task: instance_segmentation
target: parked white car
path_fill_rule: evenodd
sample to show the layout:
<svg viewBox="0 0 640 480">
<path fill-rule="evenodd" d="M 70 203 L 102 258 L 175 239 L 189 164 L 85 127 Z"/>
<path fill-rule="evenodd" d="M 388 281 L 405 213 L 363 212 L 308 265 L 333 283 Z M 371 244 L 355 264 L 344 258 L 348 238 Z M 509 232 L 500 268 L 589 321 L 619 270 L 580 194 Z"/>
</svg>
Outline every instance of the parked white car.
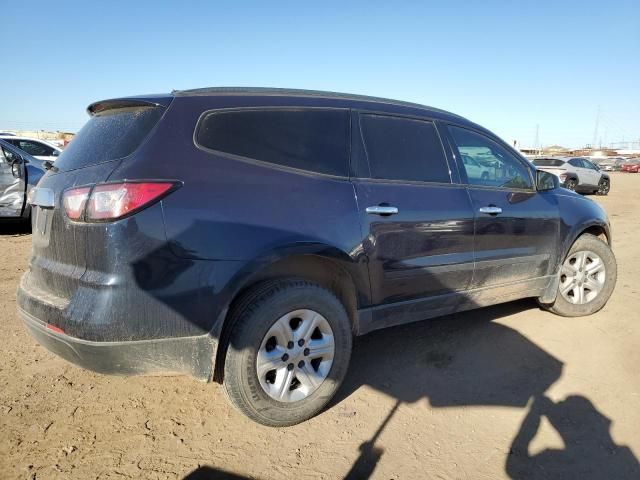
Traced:
<svg viewBox="0 0 640 480">
<path fill-rule="evenodd" d="M 604 172 L 596 165 L 584 157 L 546 157 L 533 159 L 533 164 L 540 170 L 546 171 L 559 177 L 561 185 L 568 189 L 583 193 L 595 193 L 599 195 L 606 195 L 609 193 L 611 180 L 608 174 Z"/>
<path fill-rule="evenodd" d="M 10 135 L 0 135 L 0 138 L 22 150 L 34 157 L 40 160 L 46 160 L 52 162 L 54 162 L 62 152 L 60 148 L 50 143 L 40 139 Z"/>
<path fill-rule="evenodd" d="M 471 155 L 463 153 L 460 154 L 462 158 L 466 172 L 470 179 L 478 179 L 487 180 L 491 178 L 491 170 L 488 166 L 484 166 Z"/>
</svg>

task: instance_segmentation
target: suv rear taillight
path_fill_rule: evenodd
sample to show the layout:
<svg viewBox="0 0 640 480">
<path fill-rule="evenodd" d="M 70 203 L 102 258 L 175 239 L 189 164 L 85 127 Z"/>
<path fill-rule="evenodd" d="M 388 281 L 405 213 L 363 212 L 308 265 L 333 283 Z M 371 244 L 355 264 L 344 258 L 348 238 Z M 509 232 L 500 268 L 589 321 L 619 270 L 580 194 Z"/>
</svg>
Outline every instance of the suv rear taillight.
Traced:
<svg viewBox="0 0 640 480">
<path fill-rule="evenodd" d="M 68 217 L 73 220 L 78 220 L 82 217 L 90 191 L 90 187 L 78 187 L 80 188 L 75 188 L 65 191 L 63 195 L 63 203 L 65 211 Z"/>
<path fill-rule="evenodd" d="M 180 185 L 176 182 L 123 182 L 121 183 L 113 183 L 99 184 L 92 187 L 80 187 L 67 190 L 63 193 L 63 203 L 67 216 L 74 221 L 98 222 L 109 221 L 122 218 L 138 211 L 154 203 Z"/>
</svg>

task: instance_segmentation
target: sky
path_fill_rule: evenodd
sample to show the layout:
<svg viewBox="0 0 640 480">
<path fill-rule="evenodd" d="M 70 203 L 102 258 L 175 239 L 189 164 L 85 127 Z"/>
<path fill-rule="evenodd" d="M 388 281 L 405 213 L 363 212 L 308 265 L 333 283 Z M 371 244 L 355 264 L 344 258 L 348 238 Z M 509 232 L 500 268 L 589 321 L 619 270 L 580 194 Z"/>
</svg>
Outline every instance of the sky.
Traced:
<svg viewBox="0 0 640 480">
<path fill-rule="evenodd" d="M 425 104 L 458 113 L 486 127 L 511 143 L 515 140 L 526 146 L 559 144 L 570 147 L 626 141 L 640 142 L 640 0 L 469 1 L 297 1 L 157 1 L 51 2 L 0 0 L 3 21 L 0 30 L 0 47 L 5 65 L 0 80 L 0 129 L 34 129 L 76 131 L 87 121 L 86 106 L 93 101 L 114 97 L 211 86 L 259 86 L 325 90 L 379 96 Z"/>
</svg>

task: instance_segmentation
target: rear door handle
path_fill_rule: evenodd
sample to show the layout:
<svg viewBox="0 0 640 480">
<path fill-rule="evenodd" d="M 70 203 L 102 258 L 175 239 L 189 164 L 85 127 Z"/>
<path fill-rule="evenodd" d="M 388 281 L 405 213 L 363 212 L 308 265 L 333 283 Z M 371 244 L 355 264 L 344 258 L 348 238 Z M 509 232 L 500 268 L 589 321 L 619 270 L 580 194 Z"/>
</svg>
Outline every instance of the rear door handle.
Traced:
<svg viewBox="0 0 640 480">
<path fill-rule="evenodd" d="M 492 215 L 496 215 L 502 213 L 502 209 L 500 207 L 492 206 L 485 206 L 487 207 L 483 207 L 479 208 L 479 212 Z"/>
<path fill-rule="evenodd" d="M 397 214 L 399 211 L 397 207 L 380 205 L 375 206 L 371 206 L 366 208 L 366 213 L 371 214 L 380 215 L 384 216 Z"/>
</svg>

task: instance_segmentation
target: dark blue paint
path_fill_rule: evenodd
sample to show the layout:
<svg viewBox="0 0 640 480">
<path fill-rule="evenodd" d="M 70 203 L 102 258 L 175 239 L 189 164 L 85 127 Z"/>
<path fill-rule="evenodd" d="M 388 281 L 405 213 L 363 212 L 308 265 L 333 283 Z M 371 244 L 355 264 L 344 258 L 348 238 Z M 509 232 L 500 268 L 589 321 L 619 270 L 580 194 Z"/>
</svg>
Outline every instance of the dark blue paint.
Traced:
<svg viewBox="0 0 640 480">
<path fill-rule="evenodd" d="M 201 337 L 214 344 L 220 337 L 227 310 L 238 293 L 262 277 L 261 272 L 278 262 L 305 255 L 329 259 L 347 273 L 355 291 L 359 314 L 355 329 L 359 332 L 544 292 L 570 245 L 585 228 L 598 225 L 610 237 L 607 216 L 594 202 L 562 189 L 543 192 L 472 187 L 460 183 L 459 166 L 441 126 L 450 123 L 477 130 L 509 148 L 488 131 L 460 117 L 437 110 L 398 103 L 315 95 L 215 93 L 137 97 L 135 101 L 147 101 L 168 107 L 163 118 L 144 143 L 127 158 L 63 173 L 47 172 L 39 185 L 55 190 L 57 207 L 46 219 L 50 235 L 34 234 L 34 255 L 19 292 L 19 307 L 34 317 L 64 329 L 68 336 L 99 342 Z M 209 109 L 240 107 L 280 106 L 338 108 L 426 118 L 437 122 L 451 169 L 452 184 L 407 183 L 332 177 L 296 171 L 204 151 L 194 145 L 193 136 L 198 117 Z M 61 191 L 72 186 L 133 179 L 181 180 L 184 185 L 153 206 L 120 221 L 101 224 L 72 223 L 61 210 Z M 399 207 L 399 215 L 384 217 L 364 213 L 367 206 L 387 204 Z M 477 213 L 479 206 L 499 205 L 504 213 L 495 217 Z M 361 150 L 354 146 L 351 160 L 352 172 L 361 159 Z M 535 168 L 523 159 L 533 178 Z M 45 301 L 41 293 L 48 292 L 52 297 Z"/>
</svg>

